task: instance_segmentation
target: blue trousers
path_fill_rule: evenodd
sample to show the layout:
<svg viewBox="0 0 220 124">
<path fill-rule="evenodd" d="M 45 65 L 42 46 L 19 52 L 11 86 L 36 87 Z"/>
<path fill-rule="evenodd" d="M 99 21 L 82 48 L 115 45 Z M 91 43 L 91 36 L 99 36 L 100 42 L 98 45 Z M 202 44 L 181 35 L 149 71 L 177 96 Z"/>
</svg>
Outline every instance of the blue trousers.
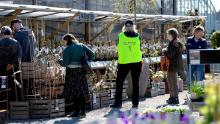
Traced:
<svg viewBox="0 0 220 124">
<path fill-rule="evenodd" d="M 201 81 L 205 79 L 205 66 L 203 65 L 191 65 L 191 77 L 192 81 Z"/>
</svg>

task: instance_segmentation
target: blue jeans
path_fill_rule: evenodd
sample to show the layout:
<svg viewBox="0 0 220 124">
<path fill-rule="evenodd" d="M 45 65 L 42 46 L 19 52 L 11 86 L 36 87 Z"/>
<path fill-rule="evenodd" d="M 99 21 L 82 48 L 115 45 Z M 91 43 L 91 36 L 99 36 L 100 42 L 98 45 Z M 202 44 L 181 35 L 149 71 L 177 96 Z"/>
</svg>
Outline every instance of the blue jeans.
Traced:
<svg viewBox="0 0 220 124">
<path fill-rule="evenodd" d="M 191 77 L 192 81 L 200 81 L 204 80 L 205 76 L 205 66 L 203 65 L 191 65 Z"/>
</svg>

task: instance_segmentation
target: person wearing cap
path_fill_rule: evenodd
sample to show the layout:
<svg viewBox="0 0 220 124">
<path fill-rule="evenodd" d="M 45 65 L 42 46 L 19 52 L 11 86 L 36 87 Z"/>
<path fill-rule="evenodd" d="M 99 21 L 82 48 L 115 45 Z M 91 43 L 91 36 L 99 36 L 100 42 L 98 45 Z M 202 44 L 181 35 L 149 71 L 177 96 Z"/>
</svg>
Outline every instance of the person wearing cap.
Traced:
<svg viewBox="0 0 220 124">
<path fill-rule="evenodd" d="M 11 22 L 11 28 L 13 29 L 14 33 L 14 37 L 20 44 L 22 49 L 23 55 L 22 59 L 20 60 L 23 62 L 31 62 L 33 60 L 35 53 L 35 49 L 37 48 L 37 44 L 36 39 L 32 30 L 27 28 L 24 28 L 24 27 L 21 20 L 15 19 Z"/>
<path fill-rule="evenodd" d="M 129 71 L 131 71 L 131 75 L 132 79 L 133 89 L 132 104 L 133 104 L 132 108 L 137 108 L 139 103 L 139 79 L 141 71 L 142 65 L 142 60 L 141 43 L 140 36 L 135 28 L 135 26 L 132 21 L 128 20 L 129 21 L 126 21 L 123 27 L 122 31 L 118 36 L 118 41 L 117 45 L 118 53 L 118 68 L 116 82 L 116 87 L 115 102 L 112 106 L 111 104 L 110 107 L 117 108 L 121 108 L 122 106 L 122 95 L 123 83 Z"/>
<path fill-rule="evenodd" d="M 14 39 L 12 37 L 12 32 L 11 28 L 7 26 L 3 26 L 1 29 L 1 33 L 0 48 L 0 76 L 7 76 L 8 78 L 8 87 L 11 88 L 10 98 L 11 100 L 15 100 L 15 94 L 14 90 L 15 88 L 12 76 L 13 74 L 13 65 L 17 64 L 19 59 L 22 57 L 22 52 L 20 44 Z M 1 102 L 1 98 L 5 98 L 3 97 L 1 97 L 2 94 L 0 94 L 0 100 Z M 0 110 L 1 108 L 1 103 L 0 105 Z"/>
<path fill-rule="evenodd" d="M 186 76 L 185 78 L 184 72 L 183 61 L 182 57 L 183 47 L 182 43 L 179 41 L 178 37 L 178 33 L 177 29 L 173 28 L 171 28 L 167 30 L 167 39 L 169 40 L 169 44 L 167 48 L 162 51 L 165 56 L 169 59 L 169 64 L 167 72 L 167 80 L 170 94 L 170 98 L 167 101 L 168 104 L 179 104 L 178 91 L 177 78 L 178 72 L 183 80 L 185 80 Z"/>
<path fill-rule="evenodd" d="M 189 55 L 189 50 L 194 49 L 207 49 L 208 47 L 206 39 L 202 38 L 204 37 L 204 33 L 205 31 L 204 27 L 200 26 L 196 26 L 193 32 L 194 34 L 193 36 L 188 38 L 187 41 L 186 45 L 187 51 L 187 55 Z M 201 80 L 205 79 L 205 69 L 204 65 L 191 65 L 191 77 L 192 81 L 203 81 Z M 189 65 L 189 57 L 187 57 L 187 61 Z"/>
</svg>

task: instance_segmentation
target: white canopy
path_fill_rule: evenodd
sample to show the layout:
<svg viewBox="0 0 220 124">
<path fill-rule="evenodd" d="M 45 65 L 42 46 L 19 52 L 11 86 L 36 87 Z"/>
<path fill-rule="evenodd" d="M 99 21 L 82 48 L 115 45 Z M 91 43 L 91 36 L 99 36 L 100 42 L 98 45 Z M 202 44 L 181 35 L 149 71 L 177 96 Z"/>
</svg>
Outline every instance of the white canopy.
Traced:
<svg viewBox="0 0 220 124">
<path fill-rule="evenodd" d="M 127 19 L 131 19 L 135 16 L 132 14 L 120 13 L 116 13 L 104 11 L 99 11 L 81 10 L 69 8 L 62 8 L 43 6 L 33 5 L 29 5 L 9 4 L 4 4 L 0 3 L 0 16 L 4 16 L 9 15 L 17 10 L 23 10 L 18 15 L 19 18 L 33 18 L 49 20 L 54 20 L 65 19 L 69 17 L 73 16 L 77 14 L 84 14 L 93 15 L 95 19 L 94 21 L 96 20 L 109 19 L 117 17 L 120 17 L 121 20 Z M 142 21 L 149 20 L 161 22 L 174 21 L 189 21 L 201 19 L 205 19 L 207 17 L 203 16 L 184 16 L 164 15 L 151 15 L 141 14 L 137 14 L 136 17 L 139 22 Z"/>
</svg>

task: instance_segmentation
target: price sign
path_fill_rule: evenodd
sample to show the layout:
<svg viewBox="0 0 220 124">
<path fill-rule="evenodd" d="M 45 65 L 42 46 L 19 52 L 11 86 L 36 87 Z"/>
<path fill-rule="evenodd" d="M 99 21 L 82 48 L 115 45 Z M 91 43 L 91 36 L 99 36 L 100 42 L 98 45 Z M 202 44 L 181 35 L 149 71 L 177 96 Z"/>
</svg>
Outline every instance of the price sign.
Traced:
<svg viewBox="0 0 220 124">
<path fill-rule="evenodd" d="M 200 64 L 200 50 L 190 50 L 189 53 L 190 64 Z"/>
<path fill-rule="evenodd" d="M 95 15 L 94 14 L 80 13 L 79 14 L 79 20 L 84 22 L 88 22 L 95 21 Z"/>
</svg>

